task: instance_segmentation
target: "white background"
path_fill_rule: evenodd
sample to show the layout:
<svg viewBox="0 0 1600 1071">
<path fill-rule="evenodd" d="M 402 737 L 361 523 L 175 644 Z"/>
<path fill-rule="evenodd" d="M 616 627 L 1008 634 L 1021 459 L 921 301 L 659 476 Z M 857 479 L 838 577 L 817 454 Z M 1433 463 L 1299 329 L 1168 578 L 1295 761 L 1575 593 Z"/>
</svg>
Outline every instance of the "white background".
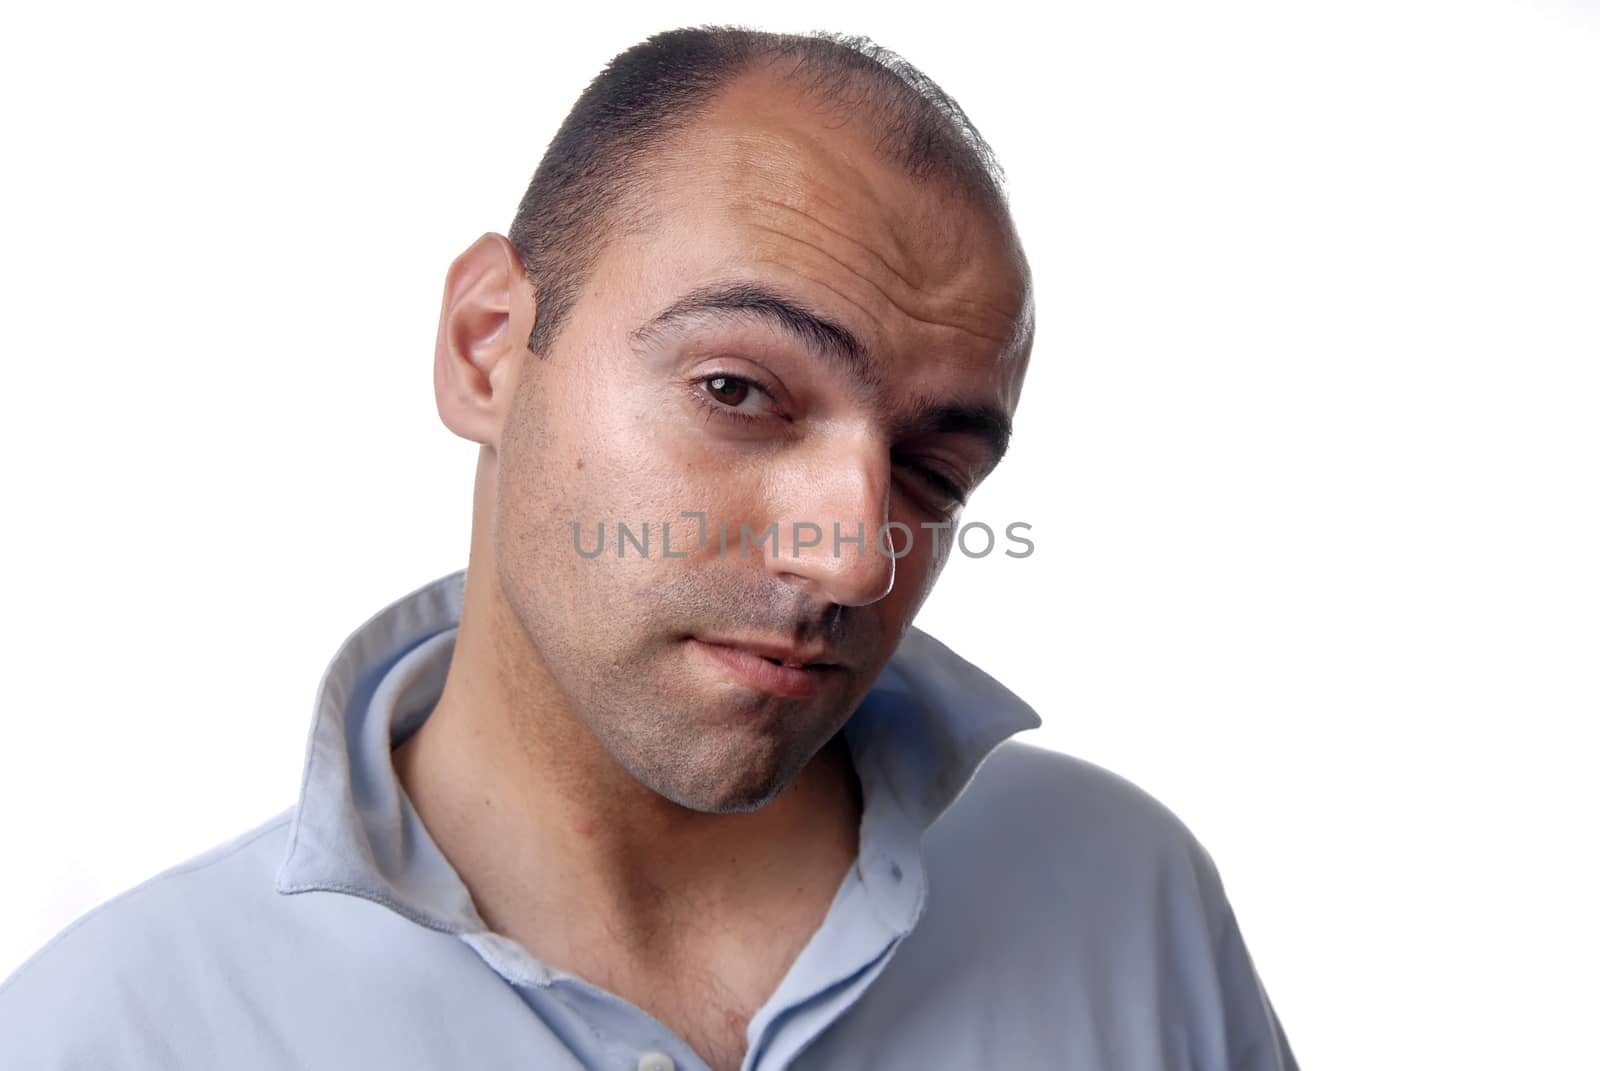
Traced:
<svg viewBox="0 0 1600 1071">
<path fill-rule="evenodd" d="M 4 293 L 5 699 L 0 745 L 0 975 L 92 904 L 283 809 L 295 798 L 315 683 L 337 644 L 380 605 L 465 563 L 474 449 L 439 425 L 431 391 L 432 344 L 446 265 L 480 233 L 505 230 L 542 149 L 580 89 L 611 54 L 661 28 L 715 20 L 865 33 L 916 62 L 960 101 L 1000 154 L 1036 279 L 1041 323 L 1011 456 L 977 497 L 966 519 L 1034 524 L 1033 558 L 954 559 L 918 623 L 1029 699 L 1046 721 L 1032 739 L 1118 770 L 1176 810 L 1213 853 L 1291 1041 L 1307 1067 L 1566 1067 L 1593 1045 L 1597 805 L 1589 727 L 1600 708 L 1600 14 L 1577 2 L 1226 3 L 1072 3 L 1055 12 L 1002 5 L 461 4 L 422 9 L 281 5 L 29 5 L 8 15 L 0 43 L 5 155 L 0 278 Z"/>
</svg>

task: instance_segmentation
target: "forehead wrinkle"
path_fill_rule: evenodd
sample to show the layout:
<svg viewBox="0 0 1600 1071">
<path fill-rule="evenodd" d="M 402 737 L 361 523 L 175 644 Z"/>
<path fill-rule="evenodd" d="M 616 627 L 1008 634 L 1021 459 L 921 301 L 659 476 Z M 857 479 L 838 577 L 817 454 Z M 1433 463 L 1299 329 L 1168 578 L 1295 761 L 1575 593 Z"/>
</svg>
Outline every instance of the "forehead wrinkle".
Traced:
<svg viewBox="0 0 1600 1071">
<path fill-rule="evenodd" d="M 780 211 L 797 215 L 849 243 L 877 262 L 901 283 L 911 289 L 918 289 L 889 260 L 866 243 L 858 240 L 852 235 L 825 222 L 822 217 L 787 201 L 764 195 L 758 195 L 753 199 Z M 840 206 L 834 205 L 817 196 L 816 199 L 824 206 L 841 212 Z M 897 251 L 903 252 L 897 243 L 890 237 Z"/>
<path fill-rule="evenodd" d="M 820 216 L 787 201 L 764 195 L 756 195 L 752 199 L 782 211 L 797 215 L 811 224 L 846 242 L 880 265 L 907 295 L 924 293 L 925 289 L 914 283 L 887 258 L 867 243 L 828 223 Z M 989 342 L 1006 343 L 1016 330 L 1016 321 L 1020 316 L 1007 317 L 1008 325 L 1004 332 L 992 335 L 955 324 L 921 318 L 908 310 L 909 298 L 903 303 L 882 286 L 849 264 L 813 243 L 791 235 L 797 241 L 823 252 L 871 283 L 898 310 L 922 324 L 950 327 Z M 963 310 L 975 313 L 974 319 L 990 319 L 992 315 L 982 302 L 958 294 L 943 299 Z M 761 222 L 751 221 L 753 226 L 787 235 L 791 233 Z M 899 243 L 891 233 L 888 240 L 900 251 Z M 818 198 L 826 207 L 837 208 L 824 199 Z"/>
<path fill-rule="evenodd" d="M 789 202 L 766 196 L 753 198 L 770 205 L 774 208 L 794 214 L 848 243 L 879 264 L 893 277 L 894 281 L 910 293 L 923 294 L 927 288 L 914 282 L 888 259 L 869 244 L 856 238 L 849 232 L 832 225 L 821 216 Z M 972 309 L 981 314 L 987 311 L 983 303 L 954 293 L 947 300 L 966 309 Z M 899 240 L 891 232 L 886 238 L 897 252 L 905 252 Z M 837 211 L 840 207 L 814 194 L 812 198 L 826 207 Z"/>
<path fill-rule="evenodd" d="M 923 318 L 899 303 L 883 288 L 820 245 L 799 237 L 788 231 L 762 223 L 752 222 L 750 226 L 779 235 L 786 239 L 814 250 L 867 283 L 901 314 L 918 324 L 956 331 L 987 342 L 1004 345 L 1010 336 L 988 335 L 957 324 Z M 872 311 L 821 279 L 811 276 L 806 276 L 841 297 L 873 319 L 877 318 Z"/>
</svg>

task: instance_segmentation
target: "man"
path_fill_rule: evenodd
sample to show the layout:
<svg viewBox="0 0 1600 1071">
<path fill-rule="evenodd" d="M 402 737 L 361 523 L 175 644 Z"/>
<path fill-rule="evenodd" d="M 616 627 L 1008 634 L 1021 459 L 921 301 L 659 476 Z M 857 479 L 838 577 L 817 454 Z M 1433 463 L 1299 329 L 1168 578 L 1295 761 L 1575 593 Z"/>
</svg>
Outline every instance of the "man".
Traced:
<svg viewBox="0 0 1600 1071">
<path fill-rule="evenodd" d="M 299 804 L 262 826 L 115 899 L 61 934 L 0 989 L 0 1066 L 744 1069 L 1295 1067 L 1209 858 L 1177 820 L 1134 787 L 1085 763 L 1006 739 L 1040 718 L 1006 689 L 910 625 L 945 562 L 961 504 L 1004 454 L 1034 335 L 1031 278 L 987 148 L 956 105 L 909 65 L 863 40 L 707 28 L 663 33 L 617 56 L 583 94 L 542 160 L 507 236 L 483 235 L 449 267 L 433 370 L 441 419 L 480 448 L 468 568 L 417 589 L 363 623 L 334 657 L 320 685 Z"/>
</svg>

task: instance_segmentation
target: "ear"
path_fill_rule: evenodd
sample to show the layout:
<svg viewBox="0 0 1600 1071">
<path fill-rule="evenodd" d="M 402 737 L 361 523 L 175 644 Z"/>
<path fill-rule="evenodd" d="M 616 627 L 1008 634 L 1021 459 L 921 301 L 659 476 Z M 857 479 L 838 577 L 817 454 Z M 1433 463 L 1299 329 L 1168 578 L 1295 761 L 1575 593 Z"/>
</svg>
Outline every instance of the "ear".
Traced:
<svg viewBox="0 0 1600 1071">
<path fill-rule="evenodd" d="M 436 341 L 434 380 L 437 407 L 442 421 L 457 436 L 498 449 L 500 435 L 528 353 L 526 346 L 535 314 L 534 296 L 515 248 L 503 236 L 490 232 L 480 237 L 451 263 L 446 278 Z"/>
</svg>

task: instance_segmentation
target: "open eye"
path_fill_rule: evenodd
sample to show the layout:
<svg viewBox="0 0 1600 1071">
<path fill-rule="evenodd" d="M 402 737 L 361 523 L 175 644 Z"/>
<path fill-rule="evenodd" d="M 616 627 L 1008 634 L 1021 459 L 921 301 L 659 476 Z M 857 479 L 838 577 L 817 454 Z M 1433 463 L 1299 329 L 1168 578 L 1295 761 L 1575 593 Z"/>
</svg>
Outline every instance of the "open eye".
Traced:
<svg viewBox="0 0 1600 1071">
<path fill-rule="evenodd" d="M 722 373 L 700 376 L 695 382 L 694 397 L 714 415 L 741 421 L 758 420 L 773 413 L 774 403 L 770 393 L 748 378 Z"/>
<path fill-rule="evenodd" d="M 737 407 L 754 391 L 759 390 L 749 381 L 730 376 L 719 375 L 703 380 L 709 394 L 716 400 L 732 407 Z"/>
</svg>

